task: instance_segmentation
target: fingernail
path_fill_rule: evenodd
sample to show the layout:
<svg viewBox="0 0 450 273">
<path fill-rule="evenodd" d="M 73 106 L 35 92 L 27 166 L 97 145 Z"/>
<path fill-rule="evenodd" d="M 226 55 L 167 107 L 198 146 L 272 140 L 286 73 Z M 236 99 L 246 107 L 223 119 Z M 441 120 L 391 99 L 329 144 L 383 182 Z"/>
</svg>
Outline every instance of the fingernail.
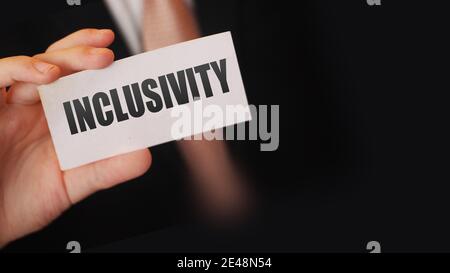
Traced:
<svg viewBox="0 0 450 273">
<path fill-rule="evenodd" d="M 40 72 L 42 73 L 46 73 L 55 67 L 54 65 L 43 62 L 39 62 L 33 62 L 33 66 Z"/>
</svg>

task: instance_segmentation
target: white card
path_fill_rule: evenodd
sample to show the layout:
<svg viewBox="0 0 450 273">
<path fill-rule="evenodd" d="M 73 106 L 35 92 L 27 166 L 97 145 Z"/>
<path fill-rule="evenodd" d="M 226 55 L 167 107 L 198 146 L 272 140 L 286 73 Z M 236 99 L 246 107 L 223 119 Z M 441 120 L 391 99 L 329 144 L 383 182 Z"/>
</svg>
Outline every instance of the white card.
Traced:
<svg viewBox="0 0 450 273">
<path fill-rule="evenodd" d="M 227 107 L 234 106 L 244 109 L 245 114 L 236 116 L 234 120 L 216 118 L 214 128 L 219 128 L 250 120 L 250 112 L 230 32 L 225 32 L 147 52 L 117 61 L 105 69 L 84 71 L 64 77 L 50 84 L 38 86 L 39 92 L 61 169 L 65 170 L 113 156 L 152 146 L 209 130 L 203 126 L 194 125 L 189 133 L 184 132 L 174 135 L 174 124 L 180 123 L 180 116 L 174 115 L 174 111 L 189 110 L 194 113 L 200 103 L 202 109 L 212 106 L 225 112 Z"/>
</svg>

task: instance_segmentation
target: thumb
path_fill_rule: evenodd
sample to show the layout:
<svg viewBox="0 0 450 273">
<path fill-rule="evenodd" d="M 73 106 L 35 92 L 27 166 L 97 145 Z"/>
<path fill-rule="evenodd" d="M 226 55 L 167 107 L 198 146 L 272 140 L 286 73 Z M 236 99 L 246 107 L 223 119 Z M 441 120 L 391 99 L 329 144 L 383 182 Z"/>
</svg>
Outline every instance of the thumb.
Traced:
<svg viewBox="0 0 450 273">
<path fill-rule="evenodd" d="M 106 159 L 73 169 L 64 172 L 64 182 L 68 196 L 72 204 L 76 203 L 98 191 L 112 187 L 116 185 L 144 174 L 149 168 L 151 164 L 151 155 L 148 149 L 144 149 Z"/>
<path fill-rule="evenodd" d="M 11 57 L 0 59 L 0 87 L 6 87 L 11 85 L 16 82 L 26 82 L 38 84 L 43 84 L 51 82 L 55 80 L 59 77 L 59 68 L 55 65 L 47 63 L 31 57 L 23 56 L 14 56 L 16 57 Z"/>
</svg>

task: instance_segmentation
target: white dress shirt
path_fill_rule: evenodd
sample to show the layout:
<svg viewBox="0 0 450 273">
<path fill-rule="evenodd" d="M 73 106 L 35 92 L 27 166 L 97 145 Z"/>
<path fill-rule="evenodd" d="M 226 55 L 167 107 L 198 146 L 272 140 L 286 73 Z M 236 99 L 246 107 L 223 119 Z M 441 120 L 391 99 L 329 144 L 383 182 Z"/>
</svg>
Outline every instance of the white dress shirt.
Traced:
<svg viewBox="0 0 450 273">
<path fill-rule="evenodd" d="M 104 0 L 118 27 L 121 34 L 125 41 L 127 46 L 132 54 L 137 54 L 143 52 L 142 43 L 142 14 L 143 0 Z M 186 0 L 187 4 L 191 6 L 192 4 L 192 0 Z"/>
</svg>

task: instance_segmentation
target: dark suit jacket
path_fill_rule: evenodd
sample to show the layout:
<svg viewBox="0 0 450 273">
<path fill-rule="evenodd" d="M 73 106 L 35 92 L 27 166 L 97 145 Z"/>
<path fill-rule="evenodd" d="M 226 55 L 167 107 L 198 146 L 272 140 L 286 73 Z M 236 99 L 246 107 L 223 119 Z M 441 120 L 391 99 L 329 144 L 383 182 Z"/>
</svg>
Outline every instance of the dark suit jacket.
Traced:
<svg viewBox="0 0 450 273">
<path fill-rule="evenodd" d="M 450 152 L 448 122 L 449 115 L 448 66 L 447 12 L 450 5 L 444 1 L 432 4 L 425 1 L 382 1 L 382 7 L 368 6 L 365 1 L 312 0 L 308 1 L 290 1 L 198 0 L 195 5 L 204 35 L 232 30 L 247 94 L 251 104 L 280 104 L 280 148 L 275 152 L 260 153 L 258 142 L 230 142 L 233 154 L 243 169 L 249 173 L 263 199 L 262 220 L 244 236 L 219 244 L 198 240 L 203 234 L 178 236 L 168 233 L 139 239 L 127 245 L 128 249 L 153 250 L 222 250 L 321 251 L 365 251 L 365 244 L 372 240 L 380 241 L 383 250 L 448 250 L 450 222 L 446 216 L 450 202 L 448 197 L 450 176 L 448 170 Z M 152 148 L 154 164 L 150 172 L 135 181 L 93 196 L 76 206 L 46 229 L 12 244 L 9 249 L 63 250 L 67 240 L 80 240 L 87 248 L 168 226 L 184 214 L 186 177 L 173 143 Z M 85 0 L 80 7 L 66 7 L 64 1 L 15 1 L 16 8 L 1 9 L 4 17 L 0 25 L 0 56 L 37 53 L 44 50 L 49 43 L 83 27 L 108 27 L 116 29 L 102 2 Z M 127 50 L 119 36 L 112 46 L 118 58 L 127 56 Z M 115 250 L 123 250 L 124 244 L 119 244 Z M 191 236 L 191 241 L 179 239 Z"/>
</svg>

